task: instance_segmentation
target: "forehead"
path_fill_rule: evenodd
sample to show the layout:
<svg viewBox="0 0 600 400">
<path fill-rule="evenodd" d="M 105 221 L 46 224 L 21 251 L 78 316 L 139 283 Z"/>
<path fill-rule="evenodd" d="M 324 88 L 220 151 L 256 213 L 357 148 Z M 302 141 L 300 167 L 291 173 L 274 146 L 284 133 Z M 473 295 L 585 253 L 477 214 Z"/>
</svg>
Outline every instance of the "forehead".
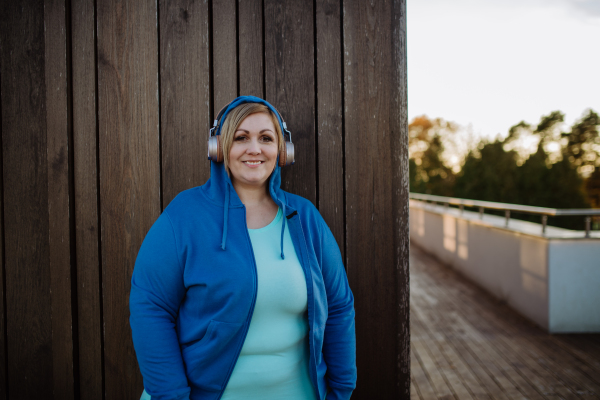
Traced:
<svg viewBox="0 0 600 400">
<path fill-rule="evenodd" d="M 260 112 L 259 113 L 255 113 L 248 116 L 240 123 L 238 129 L 242 129 L 252 131 L 254 130 L 259 131 L 266 129 L 268 129 L 275 132 L 275 128 L 271 117 L 268 113 Z"/>
</svg>

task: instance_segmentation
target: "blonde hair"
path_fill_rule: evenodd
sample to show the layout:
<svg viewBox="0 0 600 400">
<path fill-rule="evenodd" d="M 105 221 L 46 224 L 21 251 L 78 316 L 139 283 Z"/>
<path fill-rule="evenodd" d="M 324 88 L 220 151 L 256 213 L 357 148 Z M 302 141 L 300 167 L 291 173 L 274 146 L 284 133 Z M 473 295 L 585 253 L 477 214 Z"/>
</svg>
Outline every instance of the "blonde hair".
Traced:
<svg viewBox="0 0 600 400">
<path fill-rule="evenodd" d="M 229 159 L 229 154 L 232 146 L 235 133 L 245 118 L 252 114 L 259 113 L 264 113 L 270 116 L 271 119 L 275 128 L 278 141 L 278 149 L 280 153 L 284 145 L 284 139 L 278 119 L 270 109 L 266 105 L 258 103 L 244 103 L 234 108 L 228 113 L 222 126 L 220 135 L 222 136 L 221 141 L 223 148 L 224 165 L 227 172 L 229 175 L 229 169 L 228 165 Z"/>
</svg>

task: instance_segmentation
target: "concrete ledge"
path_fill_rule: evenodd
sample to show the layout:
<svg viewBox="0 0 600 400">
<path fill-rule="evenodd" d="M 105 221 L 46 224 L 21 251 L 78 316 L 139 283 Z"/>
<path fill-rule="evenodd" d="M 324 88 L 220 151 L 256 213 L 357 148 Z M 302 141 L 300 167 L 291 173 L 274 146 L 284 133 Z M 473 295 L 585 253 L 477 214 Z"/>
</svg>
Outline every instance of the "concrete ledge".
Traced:
<svg viewBox="0 0 600 400">
<path fill-rule="evenodd" d="M 584 238 L 584 232 L 548 227 L 545 235 L 541 235 L 541 225 L 512 219 L 506 228 L 504 218 L 485 214 L 482 220 L 477 213 L 433 205 L 419 201 L 410 200 L 410 238 L 419 246 L 449 264 L 546 330 L 553 333 L 582 332 L 600 332 L 600 232 L 592 232 L 591 238 Z"/>
</svg>

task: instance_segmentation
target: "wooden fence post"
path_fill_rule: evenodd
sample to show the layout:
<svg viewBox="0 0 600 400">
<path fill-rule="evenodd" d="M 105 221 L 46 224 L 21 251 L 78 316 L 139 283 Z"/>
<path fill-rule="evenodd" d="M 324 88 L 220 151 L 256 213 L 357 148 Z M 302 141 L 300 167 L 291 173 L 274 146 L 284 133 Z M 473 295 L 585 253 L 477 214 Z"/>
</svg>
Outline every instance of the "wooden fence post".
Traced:
<svg viewBox="0 0 600 400">
<path fill-rule="evenodd" d="M 344 67 L 346 216 L 347 267 L 350 283 L 356 299 L 358 385 L 355 395 L 357 399 L 397 399 L 410 397 L 409 350 L 409 292 L 408 257 L 409 245 L 408 222 L 408 174 L 406 84 L 406 55 L 405 0 L 387 2 L 344 2 L 343 21 Z"/>
</svg>

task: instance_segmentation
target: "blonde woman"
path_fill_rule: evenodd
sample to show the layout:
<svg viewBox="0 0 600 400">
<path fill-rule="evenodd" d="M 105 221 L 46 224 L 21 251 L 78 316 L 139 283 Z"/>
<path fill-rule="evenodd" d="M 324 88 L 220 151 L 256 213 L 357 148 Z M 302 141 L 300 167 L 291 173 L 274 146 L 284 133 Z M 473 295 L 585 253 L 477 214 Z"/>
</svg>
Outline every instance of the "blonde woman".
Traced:
<svg viewBox="0 0 600 400">
<path fill-rule="evenodd" d="M 349 399 L 356 383 L 354 314 L 353 301 L 337 243 L 312 202 L 281 190 L 281 165 L 289 164 L 293 151 L 284 123 L 274 107 L 260 98 L 245 95 L 234 100 L 221 112 L 213 133 L 213 153 L 210 178 L 205 185 L 181 192 L 168 206 L 149 231 L 139 252 L 133 275 L 130 300 L 131 324 L 135 348 L 144 381 L 143 399 L 197 399 L 326 400 Z"/>
</svg>

